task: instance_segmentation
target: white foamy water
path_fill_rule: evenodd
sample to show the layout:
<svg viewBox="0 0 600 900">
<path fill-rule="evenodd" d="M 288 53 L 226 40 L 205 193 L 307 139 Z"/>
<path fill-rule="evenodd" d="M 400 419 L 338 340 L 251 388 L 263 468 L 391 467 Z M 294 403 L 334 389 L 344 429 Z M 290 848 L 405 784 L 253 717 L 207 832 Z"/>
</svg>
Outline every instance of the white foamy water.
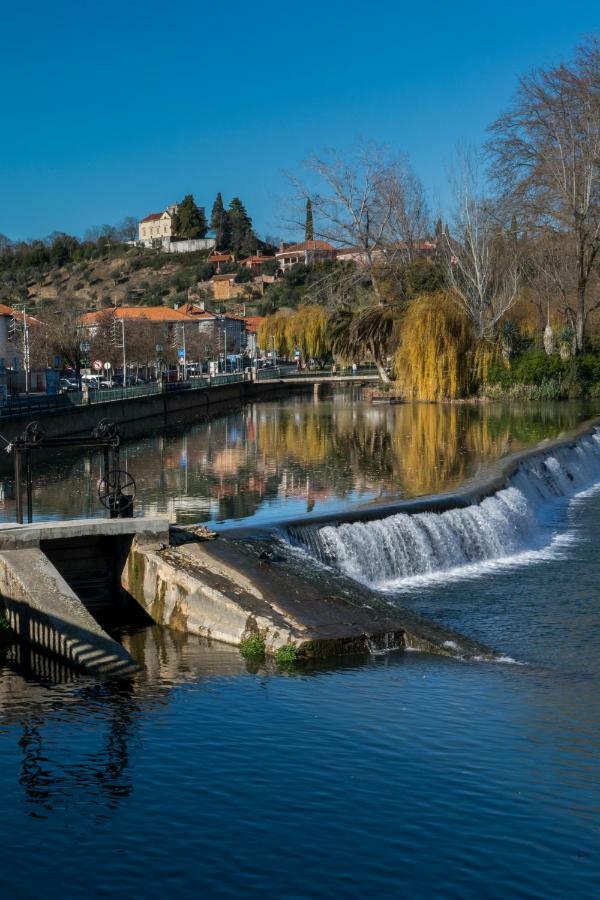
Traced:
<svg viewBox="0 0 600 900">
<path fill-rule="evenodd" d="M 563 545 L 574 539 L 572 533 L 554 533 L 544 522 L 545 510 L 566 499 L 580 500 L 600 489 L 600 432 L 597 428 L 592 434 L 584 436 L 574 446 L 557 448 L 523 461 L 504 489 L 476 504 L 439 513 L 397 514 L 378 520 L 320 527 L 308 526 L 293 529 L 289 536 L 320 561 L 373 588 L 396 592 L 433 582 L 475 577 L 489 571 L 539 561 L 557 553 Z"/>
</svg>

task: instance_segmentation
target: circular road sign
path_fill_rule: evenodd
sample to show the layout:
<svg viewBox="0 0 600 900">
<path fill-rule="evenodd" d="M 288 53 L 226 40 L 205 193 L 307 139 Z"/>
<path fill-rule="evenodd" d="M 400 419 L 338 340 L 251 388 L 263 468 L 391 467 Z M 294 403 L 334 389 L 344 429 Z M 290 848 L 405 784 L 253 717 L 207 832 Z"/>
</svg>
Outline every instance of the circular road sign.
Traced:
<svg viewBox="0 0 600 900">
<path fill-rule="evenodd" d="M 101 361 L 96 359 L 93 363 L 92 368 L 96 371 L 101 371 L 103 366 Z"/>
<path fill-rule="evenodd" d="M 111 363 L 109 362 L 105 362 L 103 367 L 105 371 L 107 371 L 111 369 Z"/>
</svg>

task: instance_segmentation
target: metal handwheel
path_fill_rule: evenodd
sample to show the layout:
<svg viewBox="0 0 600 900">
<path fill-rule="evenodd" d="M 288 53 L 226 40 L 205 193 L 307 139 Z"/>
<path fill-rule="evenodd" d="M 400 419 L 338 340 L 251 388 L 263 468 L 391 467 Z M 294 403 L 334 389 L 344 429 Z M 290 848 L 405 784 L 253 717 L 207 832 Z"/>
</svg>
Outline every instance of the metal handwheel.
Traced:
<svg viewBox="0 0 600 900">
<path fill-rule="evenodd" d="M 98 483 L 98 497 L 102 505 L 113 514 L 122 514 L 133 506 L 136 493 L 136 484 L 134 479 L 127 471 L 119 469 L 111 469 Z"/>
</svg>

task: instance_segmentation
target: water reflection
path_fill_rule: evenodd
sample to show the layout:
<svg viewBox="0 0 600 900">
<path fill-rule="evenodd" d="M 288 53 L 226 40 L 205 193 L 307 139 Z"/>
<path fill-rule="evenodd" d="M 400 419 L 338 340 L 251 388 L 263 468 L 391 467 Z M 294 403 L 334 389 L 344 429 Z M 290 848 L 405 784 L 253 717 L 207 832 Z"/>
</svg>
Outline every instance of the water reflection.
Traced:
<svg viewBox="0 0 600 900">
<path fill-rule="evenodd" d="M 338 392 L 319 402 L 301 395 L 281 402 L 257 403 L 215 419 L 159 433 L 124 445 L 123 462 L 135 475 L 138 485 L 137 513 L 166 513 L 182 523 L 201 520 L 216 523 L 265 522 L 314 511 L 323 513 L 353 503 L 393 496 L 410 497 L 449 489 L 474 476 L 499 457 L 570 429 L 597 410 L 585 403 L 441 405 L 433 404 L 371 405 L 352 392 Z M 101 515 L 94 491 L 102 467 L 99 456 L 64 452 L 54 457 L 38 458 L 34 505 L 37 517 Z M 0 518 L 13 519 L 12 478 L 7 474 L 0 481 Z"/>
</svg>

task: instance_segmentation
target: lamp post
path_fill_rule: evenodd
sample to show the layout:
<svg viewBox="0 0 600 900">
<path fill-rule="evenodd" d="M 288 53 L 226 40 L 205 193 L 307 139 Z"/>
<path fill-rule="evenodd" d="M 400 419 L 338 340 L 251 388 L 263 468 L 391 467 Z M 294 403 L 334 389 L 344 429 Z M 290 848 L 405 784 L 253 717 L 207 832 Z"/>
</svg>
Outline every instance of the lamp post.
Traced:
<svg viewBox="0 0 600 900">
<path fill-rule="evenodd" d="M 164 346 L 160 343 L 156 343 L 155 348 L 157 357 L 156 376 L 156 380 L 159 381 L 160 371 L 160 366 L 162 355 L 164 351 Z"/>
<path fill-rule="evenodd" d="M 25 378 L 25 386 L 26 394 L 29 395 L 30 391 L 30 355 L 29 332 L 26 310 L 24 305 L 23 310 L 23 322 L 24 326 L 23 333 Z"/>
<path fill-rule="evenodd" d="M 120 320 L 121 324 L 122 337 L 123 371 L 123 388 L 127 388 L 126 356 L 126 349 L 125 326 L 125 322 L 122 316 Z"/>
</svg>

